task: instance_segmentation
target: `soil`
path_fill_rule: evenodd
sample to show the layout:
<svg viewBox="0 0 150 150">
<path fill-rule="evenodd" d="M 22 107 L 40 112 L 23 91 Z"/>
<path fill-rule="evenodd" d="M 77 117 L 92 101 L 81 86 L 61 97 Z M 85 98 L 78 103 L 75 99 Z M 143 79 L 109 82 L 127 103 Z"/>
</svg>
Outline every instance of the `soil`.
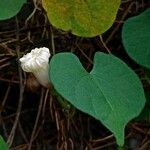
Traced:
<svg viewBox="0 0 150 150">
<path fill-rule="evenodd" d="M 80 59 L 80 60 L 87 71 L 91 70 L 93 63 L 93 56 L 96 51 L 101 51 L 106 53 L 110 52 L 123 60 L 142 78 L 143 72 L 142 68 L 130 59 L 123 48 L 121 40 L 121 29 L 124 21 L 129 17 L 137 15 L 150 7 L 150 0 L 123 0 L 115 22 L 111 28 L 100 37 L 99 36 L 92 38 L 83 38 L 75 36 L 68 32 L 65 32 L 54 27 L 49 23 L 46 14 L 38 0 L 35 5 L 31 0 L 27 2 L 17 16 L 5 21 L 0 21 L 0 133 L 7 142 L 11 150 L 116 150 L 117 146 L 115 139 L 111 132 L 101 124 L 101 123 L 90 116 L 72 107 L 67 110 L 62 107 L 55 96 L 54 96 L 52 91 L 41 87 L 32 74 L 23 72 L 18 61 L 21 56 L 36 47 L 48 47 L 50 50 L 52 55 L 56 53 L 69 51 L 75 53 Z M 125 133 L 125 150 L 150 150 L 150 119 L 137 119 L 132 121 L 127 125 Z M 145 81 L 142 82 L 145 90 L 150 90 L 150 85 Z"/>
</svg>

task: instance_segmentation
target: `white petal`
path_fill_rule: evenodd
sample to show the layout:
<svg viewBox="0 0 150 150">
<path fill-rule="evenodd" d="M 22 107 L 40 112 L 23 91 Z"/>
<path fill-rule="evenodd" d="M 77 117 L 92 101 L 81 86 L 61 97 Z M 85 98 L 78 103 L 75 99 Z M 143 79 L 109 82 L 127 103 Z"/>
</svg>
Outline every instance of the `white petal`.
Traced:
<svg viewBox="0 0 150 150">
<path fill-rule="evenodd" d="M 32 52 L 28 53 L 21 58 L 20 59 L 22 69 L 26 72 L 32 72 L 43 86 L 47 86 L 49 84 L 48 75 L 48 65 L 50 54 L 50 52 L 48 48 L 45 47 L 41 48 L 36 48 L 30 51 Z"/>
</svg>

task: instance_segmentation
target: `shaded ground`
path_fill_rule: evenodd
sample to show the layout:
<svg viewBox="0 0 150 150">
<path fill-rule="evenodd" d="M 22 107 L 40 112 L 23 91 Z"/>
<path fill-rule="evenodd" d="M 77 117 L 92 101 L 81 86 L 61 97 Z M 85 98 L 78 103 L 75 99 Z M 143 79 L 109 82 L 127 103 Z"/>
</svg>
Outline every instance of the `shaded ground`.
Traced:
<svg viewBox="0 0 150 150">
<path fill-rule="evenodd" d="M 80 38 L 56 29 L 49 24 L 46 15 L 38 2 L 35 7 L 33 3 L 29 0 L 17 17 L 7 21 L 1 21 L 0 24 L 0 134 L 2 135 L 9 145 L 11 150 L 92 150 L 116 150 L 116 144 L 113 135 L 97 121 L 91 117 L 73 108 L 66 110 L 61 107 L 55 96 L 53 96 L 51 91 L 42 88 L 31 74 L 25 74 L 21 69 L 18 62 L 19 57 L 28 52 L 33 48 L 38 47 L 49 47 L 52 54 L 64 51 L 72 51 L 79 57 L 84 66 L 87 70 L 91 70 L 93 56 L 96 51 L 102 51 L 106 52 L 110 51 L 114 54 L 122 59 L 137 72 L 137 73 L 141 78 L 143 74 L 143 70 L 131 60 L 130 60 L 122 47 L 121 40 L 121 34 L 120 30 L 124 21 L 129 17 L 136 15 L 143 11 L 150 6 L 149 0 L 124 0 L 119 11 L 117 19 L 112 28 L 100 37 L 98 36 L 94 38 Z M 127 150 L 150 150 L 150 124 L 146 121 L 131 121 L 126 128 L 126 142 L 125 146 Z M 150 87 L 147 82 L 143 81 L 144 88 L 149 91 Z"/>
</svg>

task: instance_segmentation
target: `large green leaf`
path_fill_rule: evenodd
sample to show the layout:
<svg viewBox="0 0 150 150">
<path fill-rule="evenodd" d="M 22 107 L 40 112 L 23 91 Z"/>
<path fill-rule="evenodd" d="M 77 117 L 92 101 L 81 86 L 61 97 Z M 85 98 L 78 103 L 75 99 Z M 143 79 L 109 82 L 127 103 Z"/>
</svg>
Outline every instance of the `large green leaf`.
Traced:
<svg viewBox="0 0 150 150">
<path fill-rule="evenodd" d="M 8 146 L 7 145 L 1 136 L 0 137 L 0 150 L 8 150 Z"/>
<path fill-rule="evenodd" d="M 116 138 L 119 145 L 123 145 L 124 141 L 124 130 L 125 126 L 128 122 L 130 120 L 135 117 L 139 114 L 143 107 L 145 102 L 145 98 L 141 82 L 135 73 L 123 62 L 119 59 L 112 55 L 99 52 L 95 54 L 94 62 L 94 66 L 91 72 L 89 73 L 83 68 L 80 62 L 76 56 L 70 53 L 60 53 L 53 56 L 50 62 L 50 66 L 49 75 L 50 79 L 53 84 L 55 89 L 66 99 L 72 104 L 76 107 L 82 111 L 91 115 L 101 121 L 107 128 L 113 132 Z"/>
<path fill-rule="evenodd" d="M 150 8 L 148 9 L 139 15 L 128 19 L 124 24 L 122 32 L 123 46 L 124 44 L 125 49 L 131 58 L 135 60 L 135 61 L 141 65 L 146 66 L 144 67 L 150 68 Z"/>
<path fill-rule="evenodd" d="M 25 2 L 27 0 L 0 0 L 0 20 L 8 19 L 14 16 L 18 13 L 22 6 Z"/>
<path fill-rule="evenodd" d="M 48 17 L 51 23 L 58 28 L 62 29 L 66 31 L 70 31 L 74 34 L 80 36 L 88 37 L 92 37 L 101 34 L 110 28 L 114 21 L 120 4 L 120 0 L 42 0 L 43 4 L 43 6 L 47 12 Z"/>
</svg>

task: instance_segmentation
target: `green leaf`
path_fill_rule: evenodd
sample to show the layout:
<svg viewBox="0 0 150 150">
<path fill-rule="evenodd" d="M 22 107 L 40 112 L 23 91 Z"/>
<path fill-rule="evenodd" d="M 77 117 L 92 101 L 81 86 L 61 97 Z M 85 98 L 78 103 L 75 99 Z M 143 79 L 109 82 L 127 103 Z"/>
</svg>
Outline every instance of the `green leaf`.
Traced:
<svg viewBox="0 0 150 150">
<path fill-rule="evenodd" d="M 53 84 L 55 89 L 66 99 L 77 108 L 82 111 L 89 114 L 102 122 L 109 130 L 113 132 L 116 138 L 119 145 L 124 145 L 124 130 L 125 126 L 130 120 L 138 115 L 141 111 L 144 106 L 145 100 L 144 92 L 140 81 L 136 74 L 123 62 L 119 59 L 112 55 L 99 52 L 95 54 L 94 62 L 94 66 L 91 72 L 89 73 L 83 68 L 78 58 L 74 55 L 70 53 L 60 53 L 53 56 L 50 62 L 50 66 L 49 75 L 50 79 Z"/>
<path fill-rule="evenodd" d="M 74 34 L 79 36 L 88 37 L 92 37 L 103 33 L 110 28 L 114 21 L 118 10 L 120 5 L 120 0 L 111 0 L 113 1 L 107 0 L 42 0 L 43 6 L 47 12 L 48 17 L 50 22 L 56 27 L 66 31 L 70 31 Z"/>
<path fill-rule="evenodd" d="M 0 150 L 8 150 L 8 146 L 7 145 L 1 136 L 0 137 Z"/>
<path fill-rule="evenodd" d="M 8 19 L 16 15 L 19 11 L 23 5 L 26 1 L 27 0 L 0 0 L 0 20 L 3 20 Z"/>
<path fill-rule="evenodd" d="M 130 57 L 139 64 L 144 66 L 145 67 L 150 68 L 150 8 L 148 9 L 139 15 L 128 19 L 124 24 L 123 26 L 122 35 L 123 44 L 125 48 L 125 49 Z"/>
</svg>

